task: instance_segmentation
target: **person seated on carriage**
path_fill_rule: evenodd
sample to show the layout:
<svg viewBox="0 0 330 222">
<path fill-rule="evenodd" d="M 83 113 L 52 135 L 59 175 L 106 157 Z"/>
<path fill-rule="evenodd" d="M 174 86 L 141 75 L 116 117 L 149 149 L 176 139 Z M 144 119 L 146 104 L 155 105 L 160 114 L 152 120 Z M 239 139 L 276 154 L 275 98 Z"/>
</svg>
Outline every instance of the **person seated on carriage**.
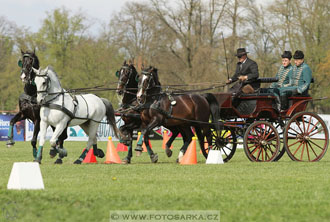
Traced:
<svg viewBox="0 0 330 222">
<path fill-rule="evenodd" d="M 280 93 L 280 88 L 289 86 L 289 82 L 292 75 L 293 66 L 291 65 L 291 61 L 292 55 L 291 51 L 284 51 L 282 55 L 281 56 L 282 60 L 282 64 L 275 76 L 278 80 L 277 82 L 273 82 L 270 86 L 270 89 L 266 90 L 268 91 L 266 92 L 273 93 L 276 97 L 277 110 L 280 111 L 281 110 Z"/>
<path fill-rule="evenodd" d="M 259 76 L 258 67 L 257 63 L 248 57 L 245 48 L 238 48 L 237 51 L 236 55 L 239 61 L 237 64 L 235 74 L 225 83 L 228 84 L 233 83 L 239 80 L 239 82 L 237 83 L 229 89 L 229 92 L 233 93 L 236 95 L 242 92 L 245 93 L 254 93 L 255 91 L 256 90 L 260 88 L 260 84 L 257 80 Z"/>
<path fill-rule="evenodd" d="M 280 108 L 281 110 L 285 110 L 288 108 L 289 104 L 288 97 L 293 96 L 307 96 L 308 94 L 309 87 L 312 79 L 312 72 L 310 68 L 304 61 L 304 54 L 302 51 L 298 50 L 294 53 L 294 57 L 293 55 L 295 65 L 293 66 L 291 75 L 289 71 L 288 76 L 288 81 L 290 81 L 286 84 L 283 84 L 282 86 L 278 88 L 279 92 L 280 100 Z"/>
</svg>

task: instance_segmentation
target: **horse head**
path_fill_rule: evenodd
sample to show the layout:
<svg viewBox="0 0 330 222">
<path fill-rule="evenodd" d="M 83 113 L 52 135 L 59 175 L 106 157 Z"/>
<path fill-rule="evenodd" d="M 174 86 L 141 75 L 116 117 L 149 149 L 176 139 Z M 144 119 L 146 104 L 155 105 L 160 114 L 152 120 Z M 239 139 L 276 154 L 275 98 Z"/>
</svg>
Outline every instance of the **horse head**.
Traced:
<svg viewBox="0 0 330 222">
<path fill-rule="evenodd" d="M 118 95 L 122 95 L 123 94 L 125 89 L 128 88 L 135 88 L 137 87 L 138 75 L 136 70 L 132 62 L 126 63 L 126 60 L 125 60 L 120 70 L 116 72 L 116 76 L 119 78 L 116 91 Z"/>
<path fill-rule="evenodd" d="M 39 62 L 38 58 L 35 53 L 35 51 L 29 51 L 23 52 L 25 51 L 21 50 L 22 57 L 23 58 L 18 61 L 18 65 L 22 68 L 20 77 L 23 82 L 26 83 L 30 82 L 30 83 L 34 80 L 35 76 L 35 73 L 32 68 L 37 69 L 39 69 Z"/>
<path fill-rule="evenodd" d="M 160 83 L 158 79 L 158 71 L 155 67 L 149 66 L 151 67 L 142 70 L 141 73 L 141 78 L 139 78 L 138 88 L 137 97 L 137 101 L 139 104 L 143 104 L 146 102 L 147 94 L 148 90 L 153 88 L 156 87 L 160 86 Z"/>
<path fill-rule="evenodd" d="M 34 81 L 36 85 L 37 91 L 37 100 L 38 104 L 42 104 L 47 102 L 46 99 L 47 96 L 54 97 L 49 100 L 55 99 L 54 98 L 63 93 L 63 90 L 57 75 L 54 70 L 50 67 L 46 67 L 45 69 L 39 69 L 39 70 L 32 68 L 35 73 L 35 79 Z"/>
</svg>

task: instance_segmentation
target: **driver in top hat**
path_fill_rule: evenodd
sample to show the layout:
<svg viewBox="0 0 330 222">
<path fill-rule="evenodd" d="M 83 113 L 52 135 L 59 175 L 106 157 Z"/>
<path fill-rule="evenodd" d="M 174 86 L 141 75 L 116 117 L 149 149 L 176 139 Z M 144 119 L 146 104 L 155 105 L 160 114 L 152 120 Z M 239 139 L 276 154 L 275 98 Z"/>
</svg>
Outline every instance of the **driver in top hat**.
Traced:
<svg viewBox="0 0 330 222">
<path fill-rule="evenodd" d="M 236 55 L 239 61 L 237 64 L 235 73 L 226 83 L 228 84 L 233 83 L 239 80 L 239 83 L 237 83 L 232 87 L 229 90 L 229 92 L 234 93 L 239 93 L 240 90 L 244 93 L 252 93 L 256 90 L 260 88 L 260 82 L 256 81 L 257 80 L 259 76 L 258 67 L 257 63 L 249 58 L 248 57 L 245 48 L 238 48 L 237 51 Z"/>
</svg>

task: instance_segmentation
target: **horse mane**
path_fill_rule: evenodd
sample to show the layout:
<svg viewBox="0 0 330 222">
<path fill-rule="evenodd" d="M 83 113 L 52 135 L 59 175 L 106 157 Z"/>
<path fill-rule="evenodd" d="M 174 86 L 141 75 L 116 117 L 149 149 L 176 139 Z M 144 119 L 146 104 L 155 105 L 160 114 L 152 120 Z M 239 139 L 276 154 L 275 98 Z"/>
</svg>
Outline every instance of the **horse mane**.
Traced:
<svg viewBox="0 0 330 222">
<path fill-rule="evenodd" d="M 54 73 L 55 76 L 58 80 L 60 87 L 63 88 L 61 85 L 60 79 L 54 68 L 50 65 L 48 65 L 44 70 L 48 69 L 49 72 L 49 70 L 53 72 L 51 73 Z"/>
<path fill-rule="evenodd" d="M 160 84 L 158 73 L 158 69 L 154 67 L 151 66 L 150 68 L 153 70 L 154 76 L 155 85 L 157 86 L 161 86 L 161 82 Z"/>
</svg>

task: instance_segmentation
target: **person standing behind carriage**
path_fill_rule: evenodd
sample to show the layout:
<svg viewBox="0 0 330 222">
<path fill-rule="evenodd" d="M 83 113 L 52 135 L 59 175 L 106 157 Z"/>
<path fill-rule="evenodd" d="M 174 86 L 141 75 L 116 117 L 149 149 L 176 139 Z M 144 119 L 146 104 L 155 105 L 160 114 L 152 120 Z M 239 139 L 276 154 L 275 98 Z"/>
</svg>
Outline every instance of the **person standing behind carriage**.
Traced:
<svg viewBox="0 0 330 222">
<path fill-rule="evenodd" d="M 245 49 L 246 48 L 238 48 L 237 51 L 236 55 L 239 61 L 237 64 L 235 74 L 225 83 L 228 84 L 233 83 L 239 80 L 239 83 L 237 83 L 232 87 L 228 91 L 236 94 L 241 92 L 246 93 L 252 93 L 256 90 L 260 88 L 260 82 L 256 81 L 258 79 L 259 75 L 258 70 L 258 66 L 256 62 L 247 57 L 247 53 Z"/>
<path fill-rule="evenodd" d="M 277 88 L 279 89 L 281 106 L 281 110 L 285 110 L 289 107 L 288 101 L 288 97 L 296 95 L 300 95 L 307 96 L 308 94 L 309 87 L 312 79 L 312 72 L 309 66 L 305 63 L 304 62 L 304 55 L 302 51 L 298 50 L 294 53 L 293 59 L 294 57 L 294 62 L 295 64 L 292 69 L 292 75 L 288 75 L 289 77 L 289 83 L 284 85 L 283 87 Z"/>
</svg>

